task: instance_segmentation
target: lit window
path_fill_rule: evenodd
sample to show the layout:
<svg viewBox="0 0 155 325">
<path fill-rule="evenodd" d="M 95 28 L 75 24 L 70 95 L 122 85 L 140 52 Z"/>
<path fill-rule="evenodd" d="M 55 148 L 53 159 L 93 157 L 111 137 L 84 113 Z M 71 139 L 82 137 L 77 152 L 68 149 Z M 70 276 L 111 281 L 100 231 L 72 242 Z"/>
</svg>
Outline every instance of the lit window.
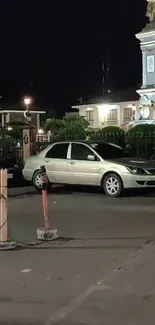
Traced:
<svg viewBox="0 0 155 325">
<path fill-rule="evenodd" d="M 109 121 L 116 121 L 117 119 L 117 111 L 119 110 L 115 109 L 110 109 L 108 113 L 108 116 L 107 117 Z"/>
<path fill-rule="evenodd" d="M 124 108 L 124 119 L 126 120 L 130 120 L 133 114 L 132 108 L 130 107 L 126 108 Z"/>
<path fill-rule="evenodd" d="M 86 110 L 86 117 L 88 122 L 90 122 L 94 120 L 94 111 L 92 110 Z"/>
</svg>

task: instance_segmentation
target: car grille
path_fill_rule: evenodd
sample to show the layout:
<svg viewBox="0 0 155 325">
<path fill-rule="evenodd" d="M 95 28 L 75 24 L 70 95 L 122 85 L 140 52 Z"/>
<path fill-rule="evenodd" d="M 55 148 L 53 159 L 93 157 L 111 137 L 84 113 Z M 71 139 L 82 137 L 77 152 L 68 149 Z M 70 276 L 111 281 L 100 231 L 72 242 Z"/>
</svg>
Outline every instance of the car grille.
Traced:
<svg viewBox="0 0 155 325">
<path fill-rule="evenodd" d="M 147 185 L 152 186 L 150 185 L 155 185 L 155 181 L 149 181 L 148 180 Z"/>
<path fill-rule="evenodd" d="M 138 185 L 145 186 L 143 185 L 148 186 L 146 185 L 151 186 L 155 186 L 155 181 L 146 181 L 148 182 L 142 181 L 136 181 Z"/>
</svg>

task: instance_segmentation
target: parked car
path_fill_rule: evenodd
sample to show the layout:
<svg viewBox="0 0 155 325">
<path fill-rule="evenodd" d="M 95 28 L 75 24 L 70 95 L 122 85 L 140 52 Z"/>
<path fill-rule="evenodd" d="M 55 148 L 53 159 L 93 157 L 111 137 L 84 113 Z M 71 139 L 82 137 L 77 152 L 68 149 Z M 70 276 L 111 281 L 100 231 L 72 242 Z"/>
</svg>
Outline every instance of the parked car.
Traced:
<svg viewBox="0 0 155 325">
<path fill-rule="evenodd" d="M 22 172 L 25 180 L 32 181 L 35 187 L 40 190 L 42 186 L 42 182 L 40 166 L 45 165 L 47 173 L 49 184 L 66 184 L 89 185 L 99 186 L 104 189 L 105 193 L 109 196 L 113 197 L 117 197 L 122 194 L 123 189 L 148 187 L 155 186 L 155 161 L 149 161 L 137 158 L 129 158 L 121 147 L 115 145 L 110 143 L 98 142 L 87 142 L 67 141 L 65 142 L 55 142 L 49 146 L 40 153 L 38 155 L 29 157 L 26 161 Z"/>
<path fill-rule="evenodd" d="M 12 179 L 16 179 L 20 172 L 20 170 L 18 166 L 17 167 L 15 159 L 7 158 L 9 157 L 0 156 L 0 168 L 7 169 L 8 176 L 9 180 L 10 178 Z"/>
</svg>

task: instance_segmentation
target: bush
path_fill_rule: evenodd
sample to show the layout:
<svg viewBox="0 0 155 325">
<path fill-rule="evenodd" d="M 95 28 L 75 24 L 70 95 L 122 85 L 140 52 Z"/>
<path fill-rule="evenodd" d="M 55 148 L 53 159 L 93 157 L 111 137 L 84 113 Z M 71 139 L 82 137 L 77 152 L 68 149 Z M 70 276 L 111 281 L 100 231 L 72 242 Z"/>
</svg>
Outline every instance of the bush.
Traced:
<svg viewBox="0 0 155 325">
<path fill-rule="evenodd" d="M 155 147 L 155 125 L 144 124 L 142 125 L 138 125 L 128 131 L 126 135 L 126 146 L 128 150 L 130 156 L 136 157 L 134 156 L 143 157 L 149 159 L 153 155 L 154 149 L 153 151 L 153 147 Z"/>
<path fill-rule="evenodd" d="M 126 134 L 126 136 L 128 136 L 136 133 L 140 133 L 144 135 L 147 135 L 155 133 L 155 125 L 151 124 L 150 125 L 148 124 L 141 124 L 139 125 L 138 125 L 130 129 Z"/>
</svg>

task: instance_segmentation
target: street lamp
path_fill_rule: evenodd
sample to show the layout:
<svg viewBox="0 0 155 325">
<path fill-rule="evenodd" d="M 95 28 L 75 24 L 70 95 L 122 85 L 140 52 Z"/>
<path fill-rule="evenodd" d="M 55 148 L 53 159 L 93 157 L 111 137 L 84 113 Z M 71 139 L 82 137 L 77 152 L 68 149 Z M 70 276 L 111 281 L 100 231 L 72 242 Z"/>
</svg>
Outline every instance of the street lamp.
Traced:
<svg viewBox="0 0 155 325">
<path fill-rule="evenodd" d="M 30 106 L 31 101 L 30 97 L 25 97 L 24 99 L 24 103 L 27 108 L 28 110 L 29 108 L 29 104 Z"/>
<path fill-rule="evenodd" d="M 44 133 L 43 129 L 39 129 L 38 132 L 39 135 L 43 135 Z"/>
<path fill-rule="evenodd" d="M 24 116 L 28 124 L 32 123 L 31 122 L 31 114 L 29 110 L 29 107 L 31 103 L 31 98 L 29 97 L 25 97 L 24 99 L 24 103 L 26 107 L 26 111 L 24 112 Z"/>
<path fill-rule="evenodd" d="M 10 126 L 8 126 L 7 129 L 8 131 L 12 131 L 14 129 Z"/>
</svg>

